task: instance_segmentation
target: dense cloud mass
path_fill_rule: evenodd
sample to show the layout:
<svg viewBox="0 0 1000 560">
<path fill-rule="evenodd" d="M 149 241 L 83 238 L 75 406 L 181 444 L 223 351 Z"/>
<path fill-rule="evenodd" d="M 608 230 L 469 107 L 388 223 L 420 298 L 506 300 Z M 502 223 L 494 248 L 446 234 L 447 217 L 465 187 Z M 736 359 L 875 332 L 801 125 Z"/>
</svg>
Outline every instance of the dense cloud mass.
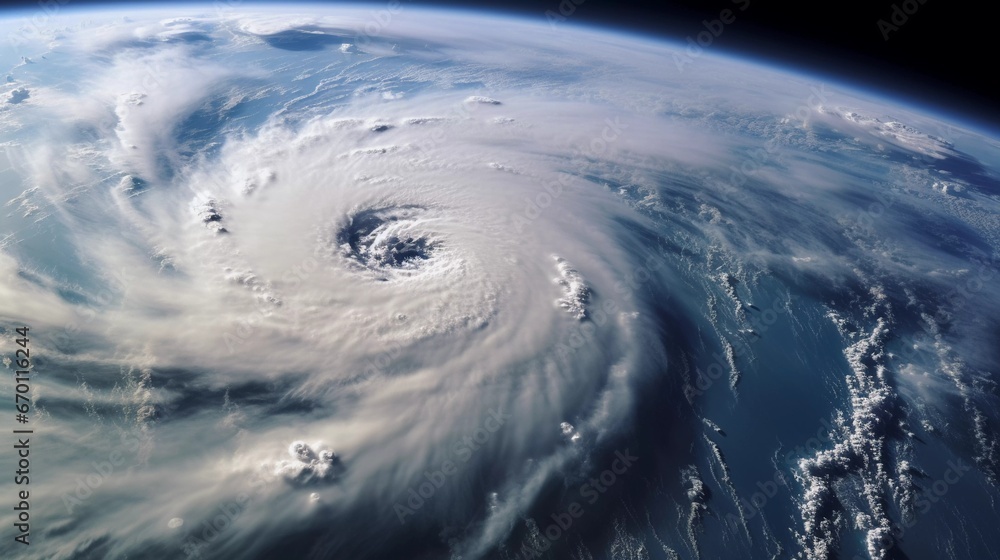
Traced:
<svg viewBox="0 0 1000 560">
<path fill-rule="evenodd" d="M 844 86 L 679 46 L 590 30 L 391 5 L 385 9 L 188 7 L 190 14 L 64 12 L 43 21 L 8 19 L 0 132 L 7 157 L 0 192 L 0 343 L 9 373 L 0 382 L 4 395 L 14 395 L 15 328 L 29 325 L 32 356 L 31 546 L 4 540 L 4 558 L 576 558 L 583 559 L 992 557 L 1000 452 L 997 436 L 998 251 L 1000 247 L 1000 141 L 886 100 L 868 99 Z M 16 496 L 11 455 L 4 454 L 3 500 Z"/>
</svg>

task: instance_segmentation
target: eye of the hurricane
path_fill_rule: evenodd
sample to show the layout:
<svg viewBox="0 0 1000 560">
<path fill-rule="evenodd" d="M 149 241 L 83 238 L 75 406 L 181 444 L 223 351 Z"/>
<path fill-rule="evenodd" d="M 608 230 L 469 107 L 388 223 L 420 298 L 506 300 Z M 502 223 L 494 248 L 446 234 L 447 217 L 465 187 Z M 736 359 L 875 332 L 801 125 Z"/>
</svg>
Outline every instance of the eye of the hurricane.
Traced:
<svg viewBox="0 0 1000 560">
<path fill-rule="evenodd" d="M 424 229 L 428 222 L 425 208 L 413 206 L 362 210 L 350 217 L 347 224 L 337 233 L 337 241 L 345 257 L 364 268 L 385 273 L 417 270 L 423 263 L 431 258 L 440 244 Z"/>
</svg>

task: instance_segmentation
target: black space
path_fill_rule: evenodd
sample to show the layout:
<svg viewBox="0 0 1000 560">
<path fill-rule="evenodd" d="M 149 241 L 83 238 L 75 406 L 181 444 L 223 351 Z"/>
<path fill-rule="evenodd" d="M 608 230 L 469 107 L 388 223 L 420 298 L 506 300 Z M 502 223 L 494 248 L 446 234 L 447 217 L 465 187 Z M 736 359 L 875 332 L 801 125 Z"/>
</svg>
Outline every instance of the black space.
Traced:
<svg viewBox="0 0 1000 560">
<path fill-rule="evenodd" d="M 510 0 L 502 1 L 438 0 L 399 0 L 403 6 L 445 6 L 506 11 L 545 21 L 547 11 L 567 17 L 566 22 L 615 27 L 680 40 L 695 36 L 704 29 L 701 22 L 718 18 L 723 9 L 733 9 L 737 19 L 725 27 L 710 47 L 712 51 L 738 53 L 831 77 L 838 81 L 864 87 L 892 98 L 907 99 L 982 128 L 1000 132 L 1000 97 L 996 93 L 998 84 L 997 43 L 1000 21 L 993 15 L 992 5 L 954 0 L 896 0 L 785 2 L 762 0 L 662 0 L 658 1 L 572 0 Z M 147 5 L 151 2 L 97 2 L 86 0 L 52 0 L 9 2 L 0 1 L 0 5 L 38 8 L 41 3 L 61 3 L 69 7 L 106 4 L 123 5 Z M 375 10 L 384 8 L 390 0 L 364 2 Z M 899 28 L 887 30 L 888 41 L 878 23 L 880 19 Z M 246 0 L 241 5 L 250 9 L 252 3 Z"/>
<path fill-rule="evenodd" d="M 816 73 L 830 75 L 843 82 L 862 86 L 893 98 L 905 98 L 984 127 L 1000 131 L 1000 97 L 998 93 L 1000 21 L 989 6 L 956 0 L 898 0 L 777 2 L 765 0 L 704 0 L 619 1 L 609 0 L 565 0 L 563 11 L 576 7 L 566 22 L 608 25 L 681 40 L 705 30 L 701 21 L 717 19 L 723 9 L 732 9 L 737 17 L 714 41 L 710 49 L 743 54 Z M 561 0 L 510 0 L 501 5 L 543 19 L 546 9 L 560 15 Z M 879 26 L 879 20 L 893 24 L 894 6 L 899 7 L 896 22 L 906 19 L 896 30 L 887 29 L 888 41 Z M 479 5 L 483 3 L 438 1 L 426 4 Z"/>
</svg>

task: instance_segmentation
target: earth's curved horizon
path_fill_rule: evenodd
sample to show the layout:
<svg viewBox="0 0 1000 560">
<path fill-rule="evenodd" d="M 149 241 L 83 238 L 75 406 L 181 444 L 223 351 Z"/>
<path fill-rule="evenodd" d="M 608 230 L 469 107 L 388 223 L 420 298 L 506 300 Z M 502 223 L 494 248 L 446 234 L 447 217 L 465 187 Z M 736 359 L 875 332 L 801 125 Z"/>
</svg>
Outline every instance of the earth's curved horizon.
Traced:
<svg viewBox="0 0 1000 560">
<path fill-rule="evenodd" d="M 5 72 L 0 108 L 0 321 L 5 429 L 30 429 L 30 481 L 19 479 L 17 454 L 4 453 L 3 507 L 16 507 L 0 550 L 5 558 L 641 559 L 718 558 L 998 558 L 999 388 L 1000 142 L 996 135 L 850 84 L 680 43 L 554 21 L 409 7 L 217 4 L 62 11 L 39 21 L 0 17 Z M 29 447 L 12 431 L 9 450 Z"/>
</svg>

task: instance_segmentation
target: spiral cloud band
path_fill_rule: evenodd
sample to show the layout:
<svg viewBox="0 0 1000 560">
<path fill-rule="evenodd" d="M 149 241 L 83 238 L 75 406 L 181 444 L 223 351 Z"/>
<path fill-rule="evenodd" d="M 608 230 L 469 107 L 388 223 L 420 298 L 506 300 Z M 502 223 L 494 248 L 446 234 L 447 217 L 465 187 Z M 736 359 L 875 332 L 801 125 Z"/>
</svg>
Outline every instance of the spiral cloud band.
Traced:
<svg viewBox="0 0 1000 560">
<path fill-rule="evenodd" d="M 669 61 L 685 47 L 607 33 L 511 20 L 490 28 L 474 16 L 390 6 L 391 10 L 290 8 L 308 14 L 194 7 L 187 16 L 140 10 L 130 18 L 61 16 L 34 37 L 6 21 L 26 58 L 8 61 L 10 98 L 0 115 L 8 156 L 0 246 L 0 324 L 8 335 L 28 324 L 33 335 L 39 487 L 31 553 L 53 558 L 275 558 L 672 558 L 757 557 L 780 549 L 818 560 L 846 552 L 880 559 L 921 536 L 898 530 L 924 513 L 921 500 L 947 459 L 961 466 L 948 494 L 975 500 L 974 483 L 995 497 L 998 465 L 996 372 L 998 208 L 998 141 L 809 77 L 706 54 L 679 69 Z M 946 523 L 955 510 L 930 507 L 922 523 Z"/>
</svg>

